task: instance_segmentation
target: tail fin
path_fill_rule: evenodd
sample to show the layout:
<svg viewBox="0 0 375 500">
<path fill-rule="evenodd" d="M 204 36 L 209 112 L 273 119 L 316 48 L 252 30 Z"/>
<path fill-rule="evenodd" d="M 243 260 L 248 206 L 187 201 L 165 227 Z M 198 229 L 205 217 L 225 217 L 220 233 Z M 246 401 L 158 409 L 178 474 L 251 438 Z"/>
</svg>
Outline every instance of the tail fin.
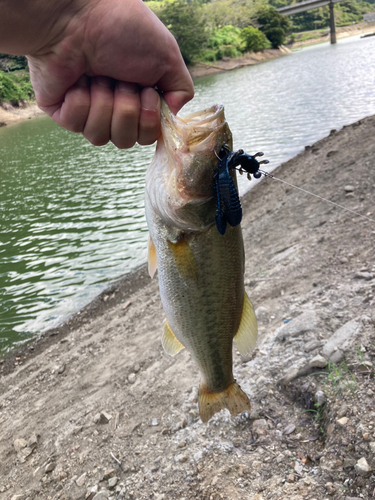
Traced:
<svg viewBox="0 0 375 500">
<path fill-rule="evenodd" d="M 247 396 L 236 382 L 232 382 L 223 392 L 209 392 L 205 386 L 201 383 L 199 391 L 198 401 L 200 417 L 202 422 L 206 422 L 216 413 L 225 408 L 229 410 L 232 416 L 235 416 L 244 411 L 250 410 L 250 403 Z"/>
</svg>

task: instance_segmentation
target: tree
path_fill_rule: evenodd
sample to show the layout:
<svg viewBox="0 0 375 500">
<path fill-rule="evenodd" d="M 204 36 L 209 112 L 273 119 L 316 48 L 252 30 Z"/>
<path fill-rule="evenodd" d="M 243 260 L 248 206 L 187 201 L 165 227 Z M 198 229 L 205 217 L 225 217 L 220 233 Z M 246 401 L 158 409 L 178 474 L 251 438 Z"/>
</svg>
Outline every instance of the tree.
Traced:
<svg viewBox="0 0 375 500">
<path fill-rule="evenodd" d="M 262 50 L 270 47 L 270 43 L 265 34 L 258 29 L 252 26 L 248 26 L 242 30 L 240 36 L 243 41 L 245 45 L 244 50 L 250 52 L 254 52 Z"/>
<path fill-rule="evenodd" d="M 215 1 L 211 1 L 203 5 L 203 14 L 207 20 L 209 26 L 214 29 L 218 29 L 228 25 L 241 28 L 241 29 L 249 25 L 254 16 L 254 5 L 252 0 L 216 0 Z"/>
<path fill-rule="evenodd" d="M 25 56 L 13 55 L 11 55 L 0 53 L 0 70 L 2 70 L 8 72 L 27 69 L 27 60 Z"/>
<path fill-rule="evenodd" d="M 201 15 L 200 10 L 200 5 L 194 1 L 187 3 L 183 0 L 176 0 L 175 2 L 167 4 L 161 11 L 159 15 L 160 20 L 162 21 L 175 37 L 181 51 L 183 57 L 186 63 L 191 63 L 194 57 L 198 55 L 207 43 L 209 35 L 206 29 L 206 24 Z"/>
<path fill-rule="evenodd" d="M 0 103 L 5 102 L 13 102 L 15 103 L 22 99 L 31 99 L 34 95 L 32 87 L 30 83 L 29 77 L 28 73 L 24 74 L 17 75 L 13 73 L 4 73 L 0 70 Z"/>
<path fill-rule="evenodd" d="M 277 48 L 284 43 L 287 33 L 290 27 L 290 22 L 287 16 L 284 16 L 278 12 L 275 8 L 269 5 L 264 5 L 259 8 L 256 15 L 257 21 L 260 26 L 260 30 L 264 33 L 271 43 L 273 48 Z"/>
</svg>

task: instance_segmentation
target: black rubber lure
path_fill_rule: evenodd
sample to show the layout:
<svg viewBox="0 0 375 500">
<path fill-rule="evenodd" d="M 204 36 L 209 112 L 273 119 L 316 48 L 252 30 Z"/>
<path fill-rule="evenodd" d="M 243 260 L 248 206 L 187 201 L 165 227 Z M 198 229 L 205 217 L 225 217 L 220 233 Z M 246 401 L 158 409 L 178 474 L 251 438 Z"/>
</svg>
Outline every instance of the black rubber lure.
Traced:
<svg viewBox="0 0 375 500">
<path fill-rule="evenodd" d="M 252 156 L 247 154 L 240 150 L 234 152 L 226 145 L 224 145 L 217 156 L 219 160 L 217 168 L 214 175 L 214 185 L 216 200 L 216 212 L 215 219 L 217 228 L 220 234 L 225 235 L 227 224 L 234 227 L 241 223 L 242 217 L 242 209 L 237 189 L 230 174 L 231 169 L 237 169 L 241 173 L 246 172 L 249 180 L 251 173 L 255 178 L 259 178 L 265 173 L 259 170 L 260 164 L 268 163 L 268 159 L 258 162 L 256 158 L 264 155 L 260 152 Z"/>
</svg>

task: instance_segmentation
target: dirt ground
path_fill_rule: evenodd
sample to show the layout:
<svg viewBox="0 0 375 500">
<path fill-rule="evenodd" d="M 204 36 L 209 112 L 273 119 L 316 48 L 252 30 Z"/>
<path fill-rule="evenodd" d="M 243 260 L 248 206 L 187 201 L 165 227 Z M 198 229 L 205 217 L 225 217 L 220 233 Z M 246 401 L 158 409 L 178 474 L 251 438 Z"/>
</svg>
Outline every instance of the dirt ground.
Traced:
<svg viewBox="0 0 375 500">
<path fill-rule="evenodd" d="M 44 112 L 37 107 L 36 103 L 32 102 L 31 103 L 25 102 L 24 103 L 20 103 L 20 105 L 16 107 L 11 105 L 10 103 L 4 103 L 0 104 L 0 127 L 17 123 L 38 116 L 44 115 Z"/>
<path fill-rule="evenodd" d="M 0 500 L 141 500 L 198 499 L 269 500 L 375 499 L 375 411 L 374 407 L 375 319 L 375 223 L 267 178 L 242 198 L 244 216 L 242 224 L 246 256 L 245 288 L 254 305 L 259 325 L 258 346 L 249 360 L 234 354 L 235 378 L 250 397 L 252 410 L 233 419 L 225 409 L 204 425 L 198 417 L 197 402 L 198 373 L 187 351 L 171 358 L 164 354 L 160 342 L 163 318 L 156 280 L 148 279 L 145 265 L 116 283 L 73 319 L 0 362 Z M 277 176 L 375 220 L 375 115 L 350 125 L 309 147 L 273 172 Z"/>
</svg>

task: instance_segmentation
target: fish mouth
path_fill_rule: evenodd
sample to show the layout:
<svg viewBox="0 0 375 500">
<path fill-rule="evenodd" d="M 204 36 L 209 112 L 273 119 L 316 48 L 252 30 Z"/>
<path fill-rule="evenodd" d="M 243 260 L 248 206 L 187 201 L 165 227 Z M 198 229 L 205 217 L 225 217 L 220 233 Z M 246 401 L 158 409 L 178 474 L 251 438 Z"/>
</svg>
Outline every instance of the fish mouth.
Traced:
<svg viewBox="0 0 375 500">
<path fill-rule="evenodd" d="M 210 136 L 214 137 L 221 128 L 225 127 L 226 123 L 224 112 L 224 106 L 221 104 L 216 104 L 211 107 L 204 110 L 192 113 L 182 118 L 172 113 L 164 100 L 162 100 L 161 113 L 162 135 L 166 143 L 173 149 L 182 153 L 195 152 L 205 149 L 207 145 L 207 140 Z"/>
<path fill-rule="evenodd" d="M 214 139 L 219 130 L 225 125 L 224 106 L 220 104 L 216 104 L 210 108 L 199 112 L 193 113 L 185 117 L 183 121 L 186 127 L 182 127 L 182 140 L 187 150 L 192 152 L 204 149 L 206 145 L 206 140 L 210 138 Z"/>
<path fill-rule="evenodd" d="M 223 105 L 217 104 L 202 111 L 192 113 L 182 118 L 173 114 L 162 98 L 161 115 L 161 135 L 158 141 L 155 155 L 148 169 L 146 176 L 146 198 L 150 207 L 167 225 L 190 230 L 200 230 L 206 228 L 214 222 L 215 211 L 214 194 L 214 176 L 218 163 L 217 153 L 224 144 L 232 148 L 232 136 L 225 118 Z"/>
<path fill-rule="evenodd" d="M 217 104 L 205 110 L 189 114 L 183 118 L 178 117 L 172 114 L 165 102 L 163 102 L 161 113 L 162 135 L 166 150 L 170 156 L 170 162 L 174 167 L 170 173 L 170 187 L 178 195 L 179 201 L 178 205 L 211 199 L 214 194 L 213 176 L 218 162 L 217 153 L 224 144 L 232 145 L 232 136 L 225 118 L 223 105 Z"/>
</svg>

